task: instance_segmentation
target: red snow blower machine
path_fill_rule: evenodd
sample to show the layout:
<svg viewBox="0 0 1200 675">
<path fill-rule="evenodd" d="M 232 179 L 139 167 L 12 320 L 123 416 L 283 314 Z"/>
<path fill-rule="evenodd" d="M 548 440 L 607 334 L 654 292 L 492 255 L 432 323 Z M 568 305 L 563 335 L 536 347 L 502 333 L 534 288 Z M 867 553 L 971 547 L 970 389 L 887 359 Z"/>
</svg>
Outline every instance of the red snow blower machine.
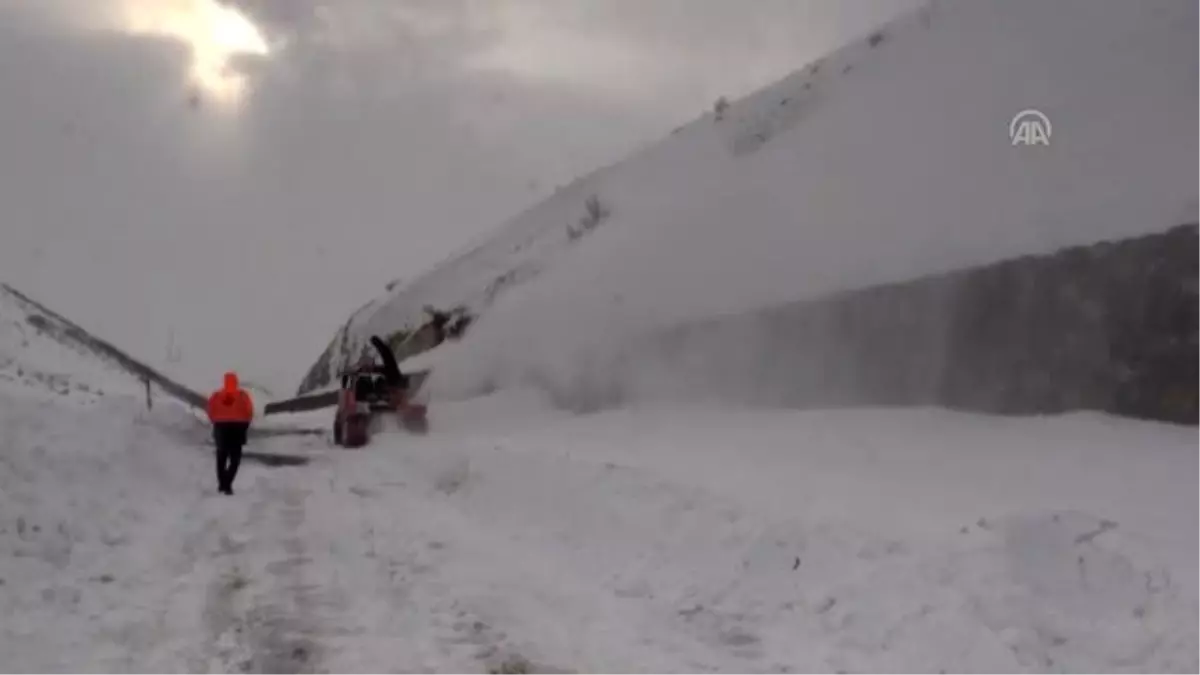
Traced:
<svg viewBox="0 0 1200 675">
<path fill-rule="evenodd" d="M 410 432 L 422 434 L 428 432 L 427 407 L 412 400 L 412 395 L 421 384 L 401 372 L 390 347 L 375 335 L 369 340 L 379 353 L 382 361 L 380 366 L 367 358 L 342 373 L 333 428 L 334 444 L 349 448 L 362 447 L 368 443 L 373 429 L 382 417 L 393 416 L 400 422 L 400 426 Z"/>
</svg>

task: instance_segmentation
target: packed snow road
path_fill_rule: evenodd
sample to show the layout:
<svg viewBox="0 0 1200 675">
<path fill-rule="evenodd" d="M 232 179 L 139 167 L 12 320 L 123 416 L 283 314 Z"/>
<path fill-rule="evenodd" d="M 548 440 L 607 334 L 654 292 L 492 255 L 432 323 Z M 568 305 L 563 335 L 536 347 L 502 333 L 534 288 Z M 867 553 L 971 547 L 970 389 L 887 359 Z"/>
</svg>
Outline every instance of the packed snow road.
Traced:
<svg viewBox="0 0 1200 675">
<path fill-rule="evenodd" d="M 808 412 L 654 408 L 575 417 L 548 410 L 532 395 L 513 393 L 433 408 L 429 437 L 384 434 L 363 451 L 328 448 L 323 438 L 269 437 L 250 449 L 311 458 L 306 467 L 243 465 L 232 498 L 219 496 L 205 430 L 184 411 L 163 405 L 147 413 L 133 400 L 116 397 L 85 403 L 3 393 L 0 414 L 0 649 L 7 670 L 166 671 L 479 671 L 501 667 L 585 671 L 750 671 L 1195 671 L 1197 667 L 1197 455 L 1195 430 L 1090 415 L 1012 420 L 923 409 Z"/>
</svg>

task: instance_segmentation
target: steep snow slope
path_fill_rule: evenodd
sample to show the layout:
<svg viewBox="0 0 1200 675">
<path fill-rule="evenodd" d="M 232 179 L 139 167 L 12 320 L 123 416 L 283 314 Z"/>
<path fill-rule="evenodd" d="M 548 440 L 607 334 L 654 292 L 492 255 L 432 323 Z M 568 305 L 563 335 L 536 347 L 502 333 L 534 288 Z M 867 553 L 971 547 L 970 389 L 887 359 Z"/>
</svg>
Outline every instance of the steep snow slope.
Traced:
<svg viewBox="0 0 1200 675">
<path fill-rule="evenodd" d="M 4 289 L 0 289 L 0 384 L 10 391 L 50 393 L 82 400 L 95 400 L 106 392 L 130 394 L 136 393 L 140 386 L 133 378 L 127 376 L 115 365 L 104 361 L 80 348 L 69 346 L 49 335 L 29 320 L 40 315 L 17 297 Z"/>
<path fill-rule="evenodd" d="M 143 364 L 115 347 L 88 333 L 74 323 L 6 285 L 0 285 L 0 383 L 19 385 L 15 388 L 28 394 L 31 390 L 20 385 L 36 384 L 34 390 L 49 390 L 61 396 L 94 398 L 107 391 L 125 394 L 140 393 L 144 397 L 144 379 L 152 382 L 152 395 L 157 398 L 172 398 L 195 406 L 203 404 L 199 394 Z"/>
<path fill-rule="evenodd" d="M 342 341 L 350 354 L 371 332 L 388 332 L 414 322 L 422 306 L 467 304 L 486 313 L 440 379 L 471 390 L 568 367 L 598 346 L 613 346 L 632 334 L 693 317 L 736 311 L 1124 235 L 1158 231 L 1197 217 L 1197 127 L 1196 4 L 1179 0 L 1042 2 L 985 0 L 979 2 L 933 3 L 760 92 L 683 128 L 660 144 L 616 166 L 596 172 L 503 226 L 494 238 L 359 310 L 335 340 L 333 366 Z M 1013 147 L 1008 136 L 1011 117 L 1027 107 L 1042 110 L 1053 123 L 1050 147 Z M 574 243 L 567 230 L 579 222 L 592 195 L 612 214 Z M 497 285 L 514 288 L 488 309 Z"/>
<path fill-rule="evenodd" d="M 333 380 L 331 375 L 368 349 L 367 340 L 372 334 L 387 335 L 399 330 L 416 328 L 425 321 L 424 308 L 430 306 L 441 310 L 465 306 L 473 315 L 482 312 L 504 293 L 537 277 L 559 253 L 564 252 L 571 243 L 567 229 L 585 215 L 587 199 L 593 195 L 592 181 L 611 167 L 562 188 L 551 198 L 503 226 L 495 236 L 444 262 L 409 283 L 395 286 L 383 297 L 372 300 L 353 312 L 307 375 L 299 394 L 321 388 Z"/>
</svg>

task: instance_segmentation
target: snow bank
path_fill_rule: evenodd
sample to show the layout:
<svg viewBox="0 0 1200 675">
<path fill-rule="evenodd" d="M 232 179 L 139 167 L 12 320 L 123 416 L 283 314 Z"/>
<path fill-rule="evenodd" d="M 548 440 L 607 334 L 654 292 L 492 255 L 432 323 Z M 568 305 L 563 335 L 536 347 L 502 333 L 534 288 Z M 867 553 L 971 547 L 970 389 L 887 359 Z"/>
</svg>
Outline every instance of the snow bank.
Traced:
<svg viewBox="0 0 1200 675">
<path fill-rule="evenodd" d="M 0 289 L 0 382 L 9 392 L 30 391 L 50 392 L 61 396 L 79 399 L 96 400 L 105 392 L 132 394 L 142 386 L 131 378 L 122 374 L 116 367 L 80 350 L 69 347 L 42 332 L 30 322 L 26 309 L 15 297 Z"/>
<path fill-rule="evenodd" d="M 197 631 L 197 607 L 174 596 L 195 561 L 177 544 L 180 524 L 196 517 L 194 506 L 200 481 L 210 476 L 211 464 L 208 453 L 181 451 L 181 438 L 203 437 L 203 430 L 183 408 L 167 403 L 148 413 L 137 399 L 109 395 L 92 405 L 65 397 L 16 396 L 0 390 L 0 616 L 0 647 L 6 668 L 21 671 L 130 671 L 187 668 L 172 659 L 163 660 L 184 634 Z"/>
<path fill-rule="evenodd" d="M 61 396 L 94 401 L 108 392 L 130 395 L 139 392 L 145 401 L 145 381 L 150 380 L 152 401 L 184 400 L 195 406 L 202 406 L 204 397 L 140 362 L 10 287 L 0 284 L 0 385 L 20 394 L 27 393 L 32 389 L 49 391 Z"/>
</svg>

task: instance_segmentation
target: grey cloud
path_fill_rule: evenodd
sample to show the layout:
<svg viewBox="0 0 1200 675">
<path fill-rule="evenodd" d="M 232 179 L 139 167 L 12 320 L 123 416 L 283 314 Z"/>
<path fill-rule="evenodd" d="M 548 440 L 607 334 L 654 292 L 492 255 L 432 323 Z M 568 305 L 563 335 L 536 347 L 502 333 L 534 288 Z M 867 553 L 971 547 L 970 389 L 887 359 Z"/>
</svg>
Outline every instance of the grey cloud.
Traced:
<svg viewBox="0 0 1200 675">
<path fill-rule="evenodd" d="M 642 2 L 401 2 L 357 0 L 242 0 L 278 49 L 272 56 L 239 64 L 252 76 L 249 94 L 238 109 L 222 110 L 205 100 L 189 106 L 188 50 L 170 39 L 125 36 L 103 26 L 103 2 L 26 0 L 0 6 L 0 143 L 0 201 L 6 205 L 0 256 L 3 277 L 135 353 L 161 359 L 167 333 L 173 329 L 185 361 L 168 368 L 200 386 L 230 366 L 281 390 L 289 390 L 347 313 L 397 276 L 413 276 L 561 185 L 599 165 L 607 164 L 701 113 L 718 94 L 737 95 L 782 75 L 896 10 L 897 4 L 647 0 Z M 610 69 L 603 60 L 612 56 L 639 67 Z M 563 46 L 584 50 L 569 60 Z M 92 15 L 69 14 L 83 3 Z M 614 88 L 611 77 L 629 78 Z"/>
<path fill-rule="evenodd" d="M 386 54 L 386 62 L 411 78 L 426 73 L 454 77 L 483 63 L 513 78 L 547 76 L 548 84 L 595 91 L 617 88 L 638 93 L 639 106 L 662 101 L 662 93 L 677 94 L 698 90 L 693 84 L 698 79 L 727 82 L 722 93 L 740 95 L 833 48 L 850 33 L 863 32 L 891 15 L 917 4 L 916 0 L 890 0 L 874 3 L 836 3 L 808 0 L 660 0 L 637 2 L 598 2 L 594 0 L 376 2 L 365 0 L 289 2 L 285 13 L 268 9 L 276 5 L 262 0 L 243 0 L 242 4 L 274 28 L 303 43 L 346 53 Z M 703 87 L 705 97 L 717 89 Z"/>
</svg>

